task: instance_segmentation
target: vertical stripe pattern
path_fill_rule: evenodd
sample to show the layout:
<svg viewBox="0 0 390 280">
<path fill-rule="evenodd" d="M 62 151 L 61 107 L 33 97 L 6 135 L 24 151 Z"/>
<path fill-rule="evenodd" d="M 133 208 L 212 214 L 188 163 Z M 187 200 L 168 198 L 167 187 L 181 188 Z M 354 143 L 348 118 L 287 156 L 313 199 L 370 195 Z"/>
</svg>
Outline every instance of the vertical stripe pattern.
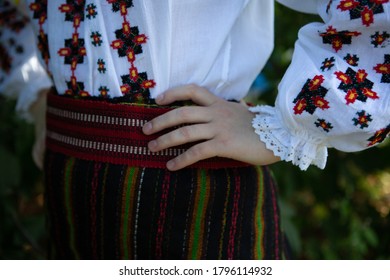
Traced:
<svg viewBox="0 0 390 280">
<path fill-rule="evenodd" d="M 167 169 L 134 167 L 126 165 L 103 163 L 72 158 L 49 150 L 46 156 L 46 199 L 51 243 L 51 258 L 58 259 L 278 259 L 284 256 L 283 238 L 280 229 L 279 212 L 277 202 L 277 192 L 272 176 L 266 167 L 248 167 L 217 169 L 199 169 L 191 168 L 171 173 Z"/>
</svg>

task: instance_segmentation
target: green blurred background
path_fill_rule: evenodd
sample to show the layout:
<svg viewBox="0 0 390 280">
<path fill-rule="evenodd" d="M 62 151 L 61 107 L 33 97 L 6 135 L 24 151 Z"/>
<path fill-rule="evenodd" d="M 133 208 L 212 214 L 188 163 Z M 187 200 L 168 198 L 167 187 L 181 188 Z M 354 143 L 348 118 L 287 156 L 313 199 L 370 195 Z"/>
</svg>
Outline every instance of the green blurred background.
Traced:
<svg viewBox="0 0 390 280">
<path fill-rule="evenodd" d="M 331 150 L 326 169 L 322 170 L 311 166 L 306 173 L 288 163 L 279 163 L 272 166 L 276 178 L 279 184 L 281 209 L 284 228 L 289 239 L 295 259 L 390 259 L 390 162 L 387 157 L 390 153 L 389 141 L 383 145 L 360 153 L 348 154 Z M 0 97 L 0 259 L 45 259 L 46 234 L 45 229 L 44 199 L 41 173 L 34 165 L 31 158 L 31 149 L 33 141 L 33 127 L 18 119 L 14 112 L 15 102 Z M 297 32 L 299 27 L 311 21 L 320 21 L 317 17 L 298 13 L 277 5 L 276 14 L 275 50 L 268 64 L 262 74 L 267 82 L 267 87 L 263 88 L 261 98 L 255 102 L 272 104 L 275 98 L 277 85 L 290 61 Z"/>
</svg>

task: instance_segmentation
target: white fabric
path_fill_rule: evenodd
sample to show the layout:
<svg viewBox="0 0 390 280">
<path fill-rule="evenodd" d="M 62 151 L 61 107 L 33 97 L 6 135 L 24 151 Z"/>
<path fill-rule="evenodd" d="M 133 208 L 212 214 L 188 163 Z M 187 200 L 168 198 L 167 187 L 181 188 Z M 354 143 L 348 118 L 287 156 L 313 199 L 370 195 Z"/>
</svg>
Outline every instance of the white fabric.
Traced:
<svg viewBox="0 0 390 280">
<path fill-rule="evenodd" d="M 253 121 L 253 125 L 260 138 L 276 155 L 305 169 L 311 164 L 324 168 L 329 146 L 345 151 L 356 151 L 366 149 L 370 143 L 369 139 L 379 131 L 390 126 L 390 93 L 389 83 L 381 82 L 382 75 L 374 71 L 375 66 L 384 62 L 385 55 L 390 53 L 390 40 L 376 47 L 371 42 L 374 33 L 390 32 L 390 1 L 382 1 L 383 11 L 375 14 L 375 21 L 368 26 L 363 24 L 361 19 L 351 19 L 349 12 L 339 8 L 341 0 L 279 0 L 286 6 L 302 11 L 320 14 L 325 23 L 314 23 L 302 28 L 291 65 L 279 87 L 279 94 L 275 107 L 261 106 L 250 109 L 257 114 Z M 264 66 L 273 48 L 273 14 L 274 2 L 270 0 L 239 0 L 235 1 L 217 0 L 168 0 L 164 1 L 146 0 L 133 0 L 134 7 L 128 8 L 126 19 L 149 39 L 142 46 L 143 52 L 136 55 L 135 65 L 140 72 L 145 72 L 156 84 L 150 91 L 153 98 L 169 88 L 191 83 L 202 85 L 221 98 L 239 100 L 245 97 L 252 82 Z M 91 95 L 99 95 L 99 88 L 103 85 L 109 88 L 109 97 L 121 96 L 122 75 L 129 72 L 129 63 L 110 44 L 116 39 L 115 30 L 122 28 L 123 18 L 112 11 L 112 4 L 107 1 L 91 0 L 85 2 L 96 6 L 97 15 L 92 20 L 84 19 L 77 29 L 79 36 L 84 39 L 87 54 L 83 62 L 78 64 L 74 74 L 85 86 L 85 92 Z M 66 21 L 59 7 L 68 1 L 60 0 L 49 0 L 48 5 L 48 18 L 43 26 L 37 26 L 37 19 L 32 19 L 37 34 L 39 27 L 49 34 L 50 58 L 48 67 L 53 77 L 55 85 L 60 94 L 66 93 L 71 72 L 69 64 L 64 64 L 64 57 L 57 54 L 64 45 L 64 40 L 72 37 L 74 30 L 71 21 Z M 335 72 L 345 72 L 349 67 L 356 72 L 364 68 L 379 98 L 346 104 L 345 92 L 339 88 L 341 83 Z M 322 85 L 327 91 L 324 98 L 330 107 L 326 109 L 317 108 L 313 113 L 304 112 L 294 113 L 295 100 L 308 80 L 320 75 L 324 78 Z M 321 33 L 326 33 L 329 28 L 334 28 L 338 31 L 359 31 L 359 36 L 352 37 L 352 44 L 347 43 L 337 50 L 330 44 L 324 42 Z M 369 127 L 364 127 L 354 124 L 358 112 L 364 111 L 370 115 Z M 359 66 L 349 66 L 343 58 L 348 54 L 359 55 Z M 98 47 L 93 45 L 90 34 L 99 30 L 103 44 Z M 320 70 L 324 58 L 334 58 L 334 68 Z M 103 59 L 107 70 L 104 76 L 97 67 L 96 59 Z M 331 128 L 327 131 L 315 124 L 320 120 L 331 123 Z M 21 95 L 20 100 L 29 100 L 34 98 Z M 27 0 L 28 4 L 35 1 Z"/>
<path fill-rule="evenodd" d="M 18 32 L 14 32 L 9 26 L 0 26 L 1 33 L 0 40 L 2 46 L 6 48 L 12 60 L 12 67 L 9 73 L 0 67 L 0 93 L 6 96 L 14 98 L 18 98 L 16 109 L 19 112 L 20 116 L 29 121 L 34 121 L 28 110 L 32 104 L 37 99 L 39 91 L 52 87 L 52 80 L 47 76 L 46 71 L 38 61 L 38 55 L 34 35 L 31 26 L 28 25 Z M 26 10 L 22 5 L 18 7 L 20 12 L 25 14 Z M 20 53 L 16 52 L 18 48 L 24 50 Z M 0 7 L 0 12 L 4 12 L 1 9 Z M 6 54 L 0 54 L 3 56 Z"/>
</svg>

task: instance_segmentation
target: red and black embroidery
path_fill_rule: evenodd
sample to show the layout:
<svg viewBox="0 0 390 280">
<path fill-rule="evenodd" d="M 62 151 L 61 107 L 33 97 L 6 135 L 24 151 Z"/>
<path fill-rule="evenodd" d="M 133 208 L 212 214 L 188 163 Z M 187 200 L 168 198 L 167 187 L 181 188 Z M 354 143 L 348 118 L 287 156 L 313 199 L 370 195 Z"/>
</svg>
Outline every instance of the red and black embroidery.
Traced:
<svg viewBox="0 0 390 280">
<path fill-rule="evenodd" d="M 348 53 L 343 59 L 350 65 L 353 66 L 358 66 L 359 59 L 357 55 L 352 55 Z"/>
<path fill-rule="evenodd" d="M 294 104 L 296 104 L 293 109 L 295 114 L 301 114 L 305 111 L 309 113 L 309 114 L 313 114 L 317 108 L 324 110 L 329 108 L 329 102 L 324 99 L 328 91 L 328 90 L 321 85 L 324 81 L 324 77 L 322 75 L 318 75 L 312 79 L 308 79 L 305 84 L 301 91 L 298 95 L 293 101 Z"/>
<path fill-rule="evenodd" d="M 329 122 L 328 122 L 324 119 L 317 119 L 317 121 L 315 123 L 316 126 L 322 128 L 325 132 L 329 133 L 333 128 L 332 124 Z"/>
<path fill-rule="evenodd" d="M 390 136 L 390 123 L 387 127 L 377 131 L 373 136 L 367 140 L 371 142 L 368 145 L 369 147 L 383 142 L 386 138 Z"/>
<path fill-rule="evenodd" d="M 84 21 L 85 1 L 86 0 L 66 0 L 66 4 L 62 4 L 59 8 L 61 12 L 65 13 L 65 20 L 68 21 L 73 22 L 73 25 L 79 27 L 81 21 Z"/>
<path fill-rule="evenodd" d="M 390 38 L 390 34 L 385 31 L 383 33 L 377 32 L 371 36 L 371 44 L 374 45 L 375 48 L 381 47 L 385 47 L 389 41 Z"/>
<path fill-rule="evenodd" d="M 97 30 L 96 32 L 92 32 L 90 36 L 91 40 L 92 40 L 92 44 L 96 47 L 97 46 L 101 46 L 101 45 L 103 42 L 101 38 L 102 36 Z"/>
<path fill-rule="evenodd" d="M 86 7 L 86 17 L 89 19 L 95 18 L 97 14 L 96 7 L 97 9 L 96 5 L 92 4 L 88 4 Z"/>
<path fill-rule="evenodd" d="M 352 69 L 348 68 L 346 72 L 344 73 L 340 71 L 334 73 L 341 82 L 338 88 L 346 93 L 345 99 L 347 104 L 353 104 L 357 100 L 362 102 L 366 102 L 368 98 L 373 99 L 379 99 L 378 94 L 372 90 L 374 83 L 367 78 L 368 75 L 365 70 L 361 69 L 356 72 Z"/>
<path fill-rule="evenodd" d="M 136 55 L 142 53 L 142 45 L 147 42 L 147 38 L 145 34 L 140 34 L 139 30 L 137 26 L 131 26 L 127 20 L 128 8 L 133 7 L 133 1 L 127 0 L 107 0 L 108 3 L 112 4 L 112 11 L 116 13 L 119 12 L 122 18 L 122 28 L 115 31 L 116 40 L 112 41 L 111 46 L 113 49 L 117 50 L 119 57 L 125 57 L 130 65 L 128 74 L 121 75 L 122 82 L 121 91 L 123 95 L 128 95 L 131 100 L 129 102 L 141 102 L 150 103 L 150 94 L 149 89 L 155 86 L 154 80 L 149 80 L 146 72 L 142 72 L 140 73 L 135 65 Z"/>
<path fill-rule="evenodd" d="M 346 44 L 351 44 L 352 42 L 352 38 L 361 35 L 361 33 L 356 31 L 338 31 L 334 28 L 331 26 L 329 26 L 326 31 L 325 33 L 320 33 L 320 35 L 323 39 L 323 43 L 326 44 L 331 44 L 334 50 L 337 52 L 342 49 L 343 45 Z"/>
<path fill-rule="evenodd" d="M 360 126 L 361 129 L 367 128 L 369 126 L 369 122 L 373 121 L 372 120 L 372 116 L 369 114 L 364 110 L 361 111 L 356 113 L 357 117 L 356 117 L 352 119 L 354 123 L 355 126 Z"/>
<path fill-rule="evenodd" d="M 370 26 L 374 21 L 374 15 L 377 14 L 384 13 L 383 4 L 388 3 L 390 0 L 342 0 L 337 8 L 343 11 L 349 11 L 350 16 L 351 20 L 356 19 L 361 19 L 363 25 Z"/>
<path fill-rule="evenodd" d="M 65 64 L 70 64 L 71 66 L 72 71 L 76 69 L 78 63 L 79 64 L 80 64 L 84 62 L 84 57 L 86 54 L 85 44 L 84 39 L 81 39 L 77 37 L 79 36 L 74 36 L 74 38 L 65 40 L 65 48 L 62 48 L 58 51 L 59 55 L 64 57 L 64 60 Z"/>
<path fill-rule="evenodd" d="M 385 56 L 385 60 L 383 64 L 377 64 L 374 68 L 374 69 L 377 73 L 382 74 L 381 82 L 384 83 L 390 83 L 390 54 L 386 54 Z"/>
<path fill-rule="evenodd" d="M 38 20 L 39 31 L 38 38 L 38 49 L 40 50 L 41 56 L 47 67 L 49 62 L 50 56 L 48 42 L 48 38 L 47 34 L 44 29 L 44 25 L 47 20 L 47 0 L 37 0 L 33 3 L 31 3 L 29 7 L 32 12 L 33 10 L 33 18 Z"/>
<path fill-rule="evenodd" d="M 85 0 L 66 0 L 66 4 L 62 4 L 59 8 L 60 11 L 65 14 L 65 21 L 70 21 L 73 25 L 73 29 L 72 38 L 68 39 L 65 39 L 65 47 L 60 49 L 58 52 L 59 55 L 64 57 L 64 63 L 70 65 L 71 70 L 71 74 L 70 81 L 66 81 L 68 88 L 65 93 L 69 95 L 87 96 L 91 95 L 85 90 L 85 86 L 83 82 L 77 80 L 75 73 L 78 65 L 84 63 L 84 58 L 86 54 L 85 42 L 83 38 L 80 38 L 80 34 L 78 33 L 78 29 L 82 21 L 84 21 Z"/>
<path fill-rule="evenodd" d="M 331 58 L 327 58 L 322 62 L 322 66 L 319 68 L 324 72 L 326 70 L 330 70 L 335 66 L 334 61 L 335 63 L 335 58 L 333 57 L 329 57 Z"/>
<path fill-rule="evenodd" d="M 100 95 L 100 97 L 107 98 L 109 93 L 109 89 L 105 86 L 101 86 L 98 88 Z"/>
<path fill-rule="evenodd" d="M 104 60 L 103 59 L 99 59 L 97 60 L 98 68 L 98 72 L 102 74 L 104 74 L 105 73 L 107 69 L 106 69 Z"/>
</svg>

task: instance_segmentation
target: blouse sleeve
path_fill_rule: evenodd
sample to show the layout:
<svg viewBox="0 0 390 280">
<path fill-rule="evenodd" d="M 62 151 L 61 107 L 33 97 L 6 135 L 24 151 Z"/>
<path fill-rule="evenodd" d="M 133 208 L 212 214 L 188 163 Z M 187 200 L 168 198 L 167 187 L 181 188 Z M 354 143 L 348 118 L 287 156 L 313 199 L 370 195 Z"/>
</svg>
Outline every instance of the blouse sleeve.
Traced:
<svg viewBox="0 0 390 280">
<path fill-rule="evenodd" d="M 280 83 L 278 96 L 274 107 L 268 106 L 258 106 L 250 109 L 257 114 L 252 122 L 256 132 L 267 147 L 283 160 L 290 161 L 304 170 L 312 164 L 324 169 L 326 163 L 327 149 L 331 147 L 347 152 L 361 151 L 382 142 L 390 135 L 390 0 L 360 1 L 352 0 L 326 1 L 319 0 L 317 9 L 325 23 L 311 23 L 300 30 L 291 65 Z"/>
<path fill-rule="evenodd" d="M 1 1 L 0 6 L 0 93 L 5 96 L 17 99 L 16 111 L 23 117 L 28 120 L 32 120 L 32 116 L 29 113 L 29 108 L 37 98 L 40 90 L 52 87 L 52 83 L 46 72 L 39 62 L 35 38 L 32 27 L 29 23 L 27 17 L 22 14 L 19 9 L 8 1 Z"/>
</svg>

